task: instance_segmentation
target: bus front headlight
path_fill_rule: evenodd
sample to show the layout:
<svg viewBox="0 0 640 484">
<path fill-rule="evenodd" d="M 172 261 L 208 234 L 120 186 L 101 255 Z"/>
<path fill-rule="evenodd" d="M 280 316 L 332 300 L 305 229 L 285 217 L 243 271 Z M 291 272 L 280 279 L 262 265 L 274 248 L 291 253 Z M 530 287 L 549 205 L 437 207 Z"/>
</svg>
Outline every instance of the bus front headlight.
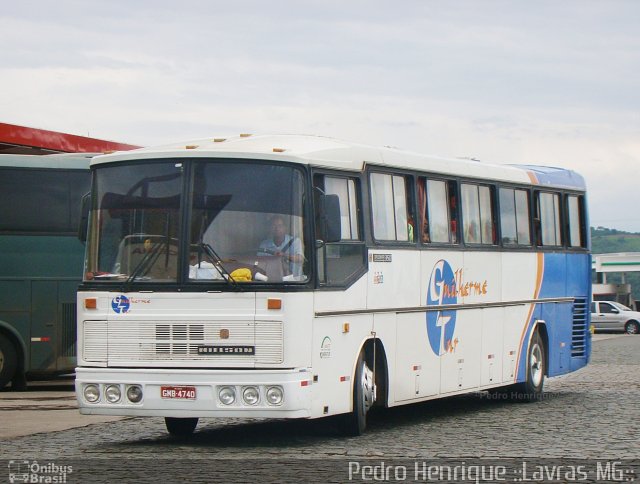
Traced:
<svg viewBox="0 0 640 484">
<path fill-rule="evenodd" d="M 121 397 L 121 391 L 119 385 L 110 385 L 106 387 L 105 392 L 105 397 L 109 403 L 116 403 L 120 401 Z"/>
<path fill-rule="evenodd" d="M 84 387 L 83 394 L 86 401 L 90 403 L 94 403 L 98 401 L 100 397 L 100 394 L 98 386 L 93 384 L 89 384 Z"/>
<path fill-rule="evenodd" d="M 277 386 L 267 388 L 266 396 L 267 402 L 271 405 L 277 406 L 282 404 L 283 400 L 283 392 L 282 387 Z"/>
<path fill-rule="evenodd" d="M 225 386 L 220 389 L 218 394 L 220 402 L 226 405 L 230 405 L 234 403 L 236 398 L 235 389 L 232 387 Z"/>
<path fill-rule="evenodd" d="M 136 385 L 132 385 L 128 387 L 126 392 L 127 398 L 131 403 L 138 403 L 142 400 L 143 394 L 142 388 L 140 386 Z"/>
<path fill-rule="evenodd" d="M 251 386 L 243 388 L 243 398 L 244 402 L 248 405 L 255 405 L 258 403 L 260 394 L 259 395 L 259 391 L 256 387 Z"/>
</svg>

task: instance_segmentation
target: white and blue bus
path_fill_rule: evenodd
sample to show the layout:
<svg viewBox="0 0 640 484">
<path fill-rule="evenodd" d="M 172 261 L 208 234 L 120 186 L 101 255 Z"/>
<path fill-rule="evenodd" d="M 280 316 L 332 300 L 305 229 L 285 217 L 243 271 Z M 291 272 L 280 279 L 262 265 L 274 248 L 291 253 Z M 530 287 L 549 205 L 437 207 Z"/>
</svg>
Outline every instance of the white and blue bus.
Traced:
<svg viewBox="0 0 640 484">
<path fill-rule="evenodd" d="M 76 388 L 81 413 L 164 417 L 170 434 L 183 435 L 193 431 L 200 417 L 248 417 L 315 418 L 338 415 L 347 434 L 364 432 L 368 410 L 375 405 L 390 407 L 470 392 L 509 390 L 512 396 L 533 401 L 542 395 L 544 379 L 585 367 L 590 357 L 589 310 L 591 265 L 584 180 L 574 172 L 557 168 L 491 165 L 475 161 L 439 158 L 310 136 L 261 136 L 239 135 L 96 157 L 91 161 L 92 189 L 84 279 L 78 294 L 78 362 Z"/>
</svg>

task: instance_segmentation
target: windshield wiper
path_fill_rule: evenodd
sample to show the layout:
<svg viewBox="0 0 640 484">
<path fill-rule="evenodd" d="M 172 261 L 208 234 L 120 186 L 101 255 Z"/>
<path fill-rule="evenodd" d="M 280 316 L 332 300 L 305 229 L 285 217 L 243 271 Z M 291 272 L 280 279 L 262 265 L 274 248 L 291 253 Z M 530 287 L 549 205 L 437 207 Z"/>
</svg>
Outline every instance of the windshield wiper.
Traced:
<svg viewBox="0 0 640 484">
<path fill-rule="evenodd" d="M 144 272 L 145 273 L 155 264 L 161 253 L 163 248 L 167 247 L 168 251 L 168 244 L 164 241 L 160 241 L 155 244 L 144 256 L 138 263 L 125 282 L 124 287 L 128 288 L 133 281 Z"/>
<path fill-rule="evenodd" d="M 235 290 L 244 291 L 240 284 L 235 280 L 222 264 L 222 260 L 210 244 L 202 242 L 200 242 L 200 246 L 205 252 L 213 261 L 213 265 L 218 272 L 227 283 L 232 286 Z"/>
</svg>

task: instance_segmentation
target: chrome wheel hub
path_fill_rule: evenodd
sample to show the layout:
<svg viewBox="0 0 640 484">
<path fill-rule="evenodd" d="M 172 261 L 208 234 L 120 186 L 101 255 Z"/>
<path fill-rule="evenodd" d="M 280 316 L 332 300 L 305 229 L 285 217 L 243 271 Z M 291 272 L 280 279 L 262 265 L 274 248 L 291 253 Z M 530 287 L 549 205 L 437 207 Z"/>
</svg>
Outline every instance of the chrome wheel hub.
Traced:
<svg viewBox="0 0 640 484">
<path fill-rule="evenodd" d="M 543 362 L 542 351 L 539 345 L 535 343 L 531 350 L 530 365 L 530 370 L 531 380 L 534 386 L 536 387 L 540 386 L 543 376 Z"/>
<path fill-rule="evenodd" d="M 375 388 L 372 371 L 364 361 L 361 376 L 361 381 L 360 383 L 363 397 L 362 402 L 362 411 L 366 414 L 373 405 L 375 401 Z"/>
</svg>

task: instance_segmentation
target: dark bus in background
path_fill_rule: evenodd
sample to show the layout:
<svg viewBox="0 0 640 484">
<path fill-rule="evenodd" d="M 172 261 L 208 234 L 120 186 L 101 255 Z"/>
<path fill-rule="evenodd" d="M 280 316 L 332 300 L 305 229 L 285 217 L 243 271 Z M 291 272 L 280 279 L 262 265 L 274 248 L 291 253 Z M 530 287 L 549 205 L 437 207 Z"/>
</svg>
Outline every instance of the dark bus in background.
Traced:
<svg viewBox="0 0 640 484">
<path fill-rule="evenodd" d="M 92 154 L 79 153 L 75 154 L 56 154 L 41 156 L 0 154 L 0 389 L 12 382 L 12 388 L 19 389 L 26 385 L 26 375 L 51 375 L 72 372 L 76 363 L 76 290 L 82 278 L 84 247 L 77 237 L 82 196 L 90 190 L 89 164 Z"/>
</svg>

